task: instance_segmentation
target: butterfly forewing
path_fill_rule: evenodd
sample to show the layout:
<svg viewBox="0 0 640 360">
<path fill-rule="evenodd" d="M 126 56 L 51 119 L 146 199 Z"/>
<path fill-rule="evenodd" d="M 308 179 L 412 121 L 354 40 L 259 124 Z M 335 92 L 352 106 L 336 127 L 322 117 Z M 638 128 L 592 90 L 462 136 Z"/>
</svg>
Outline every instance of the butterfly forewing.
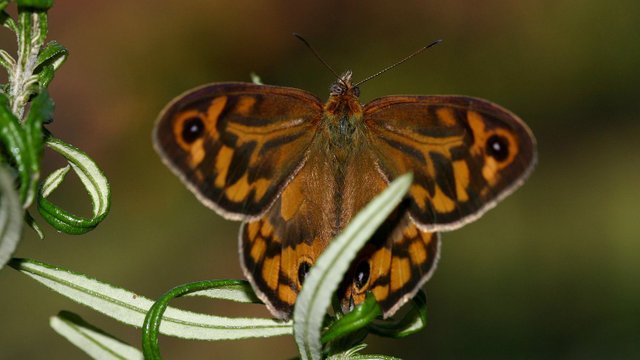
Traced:
<svg viewBox="0 0 640 360">
<path fill-rule="evenodd" d="M 458 96 L 391 96 L 378 99 L 366 105 L 364 112 L 364 121 L 369 131 L 369 140 L 372 148 L 378 157 L 378 166 L 389 181 L 407 172 L 414 172 L 414 183 L 410 190 L 410 213 L 422 229 L 430 231 L 452 230 L 472 221 L 521 184 L 528 175 L 535 162 L 535 141 L 530 131 L 518 117 L 496 105 L 481 99 Z"/>
<path fill-rule="evenodd" d="M 226 217 L 233 219 L 252 219 L 265 212 L 286 184 L 302 166 L 322 113 L 322 104 L 315 96 L 297 89 L 241 83 L 218 83 L 198 88 L 182 95 L 169 104 L 161 114 L 154 132 L 154 144 L 167 164 L 204 203 Z"/>
</svg>

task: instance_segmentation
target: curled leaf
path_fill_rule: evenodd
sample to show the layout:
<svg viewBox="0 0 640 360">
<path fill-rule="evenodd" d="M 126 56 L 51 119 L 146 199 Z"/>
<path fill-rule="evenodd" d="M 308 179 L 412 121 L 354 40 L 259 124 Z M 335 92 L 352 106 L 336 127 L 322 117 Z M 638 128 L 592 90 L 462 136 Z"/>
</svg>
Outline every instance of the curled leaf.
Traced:
<svg viewBox="0 0 640 360">
<path fill-rule="evenodd" d="M 89 218 L 76 215 L 63 209 L 49 201 L 47 197 L 62 181 L 68 171 L 59 169 L 47 177 L 41 186 L 38 196 L 38 209 L 43 218 L 56 229 L 71 234 L 83 234 L 95 228 L 107 215 L 110 205 L 110 188 L 106 178 L 103 173 L 92 159 L 79 149 L 51 136 L 46 139 L 46 145 L 66 158 L 70 166 L 81 180 L 91 199 L 93 207 L 93 216 Z"/>
<path fill-rule="evenodd" d="M 235 301 L 244 302 L 250 299 L 246 296 L 248 291 L 253 292 L 248 282 L 241 280 L 206 280 L 177 286 L 166 293 L 150 308 L 144 320 L 143 329 L 143 351 L 146 359 L 161 359 L 160 351 L 158 345 L 158 335 L 162 330 L 168 320 L 166 314 L 169 302 L 175 298 L 190 294 L 200 294 L 204 291 L 209 292 L 209 296 L 221 299 L 231 299 Z M 227 324 L 227 330 L 217 335 L 218 339 L 230 339 L 244 337 L 261 337 L 274 336 L 291 333 L 291 323 L 278 322 L 270 319 L 240 319 L 224 318 L 216 317 Z M 247 327 L 247 322 L 254 323 Z"/>
</svg>

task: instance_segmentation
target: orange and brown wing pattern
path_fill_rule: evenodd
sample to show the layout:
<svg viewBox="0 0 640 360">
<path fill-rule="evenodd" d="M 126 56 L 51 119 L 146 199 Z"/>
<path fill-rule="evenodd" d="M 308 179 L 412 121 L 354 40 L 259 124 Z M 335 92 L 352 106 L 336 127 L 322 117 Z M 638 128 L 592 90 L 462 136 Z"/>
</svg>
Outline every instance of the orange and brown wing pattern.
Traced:
<svg viewBox="0 0 640 360">
<path fill-rule="evenodd" d="M 400 217 L 393 216 L 384 223 L 372 238 L 358 254 L 339 289 L 338 294 L 343 312 L 348 311 L 365 300 L 366 293 L 371 291 L 382 308 L 384 318 L 392 315 L 415 294 L 432 275 L 437 265 L 440 251 L 440 238 L 438 233 L 433 233 L 420 230 L 413 220 L 406 214 Z"/>
<path fill-rule="evenodd" d="M 260 219 L 243 223 L 239 238 L 240 256 L 242 268 L 258 297 L 264 302 L 275 317 L 283 319 L 290 319 L 295 301 L 307 274 L 332 237 L 332 226 L 335 212 L 333 200 L 334 190 L 330 181 L 326 181 L 322 174 L 326 169 L 321 158 L 312 154 L 304 166 L 286 187 L 270 209 Z M 328 191 L 312 191 L 321 187 Z"/>
<path fill-rule="evenodd" d="M 526 125 L 515 115 L 497 105 L 481 99 L 458 96 L 391 96 L 378 99 L 366 105 L 364 112 L 364 121 L 369 130 L 369 140 L 373 151 L 377 154 L 379 169 L 389 181 L 407 172 L 414 172 L 414 183 L 410 190 L 410 213 L 423 230 L 434 231 L 453 230 L 475 219 L 521 185 L 532 169 L 536 158 L 535 139 Z"/>
<path fill-rule="evenodd" d="M 298 89 L 242 83 L 217 83 L 192 90 L 172 101 L 161 113 L 154 131 L 154 144 L 164 161 L 173 171 L 201 201 L 225 217 L 232 219 L 255 219 L 267 210 L 285 185 L 304 163 L 308 149 L 322 115 L 322 104 L 315 96 Z"/>
<path fill-rule="evenodd" d="M 262 218 L 244 223 L 239 238 L 241 264 L 244 272 L 258 295 L 276 318 L 290 319 L 297 296 L 303 285 L 307 273 L 325 248 L 341 227 L 335 224 L 348 221 L 351 216 L 387 185 L 381 174 L 376 171 L 368 156 L 359 156 L 361 167 L 359 171 L 354 167 L 344 175 L 347 180 L 341 188 L 324 176 L 330 166 L 322 157 L 313 151 L 305 165 L 283 191 L 274 204 Z M 356 257 L 338 291 L 344 313 L 363 302 L 367 291 L 372 291 L 383 309 L 385 316 L 390 316 L 416 292 L 432 274 L 439 256 L 439 234 L 421 231 L 408 214 L 406 202 L 379 229 Z M 335 201 L 336 194 L 358 189 L 358 195 L 339 205 Z M 321 187 L 326 191 L 308 191 Z M 353 210 L 345 214 L 346 207 Z"/>
</svg>

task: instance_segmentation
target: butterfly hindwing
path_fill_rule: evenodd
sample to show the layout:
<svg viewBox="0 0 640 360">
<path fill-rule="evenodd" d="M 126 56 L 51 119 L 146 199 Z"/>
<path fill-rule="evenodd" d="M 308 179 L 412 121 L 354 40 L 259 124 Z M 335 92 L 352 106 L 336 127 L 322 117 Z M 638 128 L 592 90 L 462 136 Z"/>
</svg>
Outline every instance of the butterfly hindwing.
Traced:
<svg viewBox="0 0 640 360">
<path fill-rule="evenodd" d="M 271 208 L 260 218 L 243 224 L 239 239 L 241 264 L 245 275 L 249 280 L 258 296 L 267 306 L 273 315 L 279 318 L 286 319 L 291 316 L 294 304 L 307 273 L 332 237 L 331 224 L 335 213 L 332 200 L 334 193 L 330 191 L 309 191 L 314 188 L 331 189 L 331 183 L 320 175 L 325 169 L 326 163 L 316 154 L 311 154 L 303 167 L 284 189 Z"/>
<path fill-rule="evenodd" d="M 385 318 L 392 315 L 405 303 L 414 296 L 421 287 L 432 275 L 437 265 L 440 251 L 440 238 L 438 233 L 422 231 L 408 215 L 407 211 L 395 213 L 379 228 L 372 238 L 358 254 L 344 278 L 338 293 L 343 312 L 347 312 L 354 306 L 364 301 L 367 292 L 371 291 L 380 305 Z"/>
<path fill-rule="evenodd" d="M 203 203 L 230 219 L 253 219 L 266 211 L 285 185 L 304 163 L 308 147 L 315 134 L 315 129 L 322 116 L 322 104 L 315 96 L 298 89 L 242 83 L 220 83 L 200 87 L 180 96 L 170 103 L 160 115 L 154 133 L 155 147 L 169 167 L 178 175 Z"/>
<path fill-rule="evenodd" d="M 259 219 L 243 224 L 240 236 L 240 256 L 244 272 L 259 296 L 276 317 L 286 319 L 291 316 L 296 298 L 303 285 L 307 273 L 328 244 L 343 227 L 334 225 L 344 218 L 349 218 L 387 186 L 386 179 L 375 169 L 373 156 L 364 151 L 354 158 L 360 160 L 346 172 L 343 193 L 355 192 L 338 212 L 334 207 L 334 183 L 319 175 L 325 173 L 329 164 L 313 152 L 301 170 L 287 186 L 271 208 Z M 337 293 L 342 305 L 342 310 L 346 312 L 363 301 L 367 291 L 372 291 L 382 308 L 385 317 L 391 315 L 414 294 L 430 276 L 435 268 L 439 254 L 439 234 L 421 231 L 409 215 L 407 205 L 402 205 L 380 228 L 355 258 Z M 314 188 L 324 188 L 328 191 L 307 191 Z"/>
<path fill-rule="evenodd" d="M 517 116 L 500 107 L 485 100 L 459 96 L 390 96 L 375 100 L 364 107 L 364 121 L 369 131 L 370 142 L 378 157 L 378 167 L 389 181 L 407 172 L 414 172 L 414 182 L 410 190 L 410 213 L 422 229 L 432 231 L 452 230 L 474 220 L 521 184 L 529 174 L 535 162 L 535 141 L 531 132 Z"/>
</svg>

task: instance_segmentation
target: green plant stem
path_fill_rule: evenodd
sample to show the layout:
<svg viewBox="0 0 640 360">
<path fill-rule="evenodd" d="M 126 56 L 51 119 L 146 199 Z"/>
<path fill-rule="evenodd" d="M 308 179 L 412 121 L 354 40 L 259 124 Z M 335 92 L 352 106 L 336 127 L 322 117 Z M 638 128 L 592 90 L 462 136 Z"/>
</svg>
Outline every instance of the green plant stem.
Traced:
<svg viewBox="0 0 640 360">
<path fill-rule="evenodd" d="M 33 86 L 37 84 L 38 80 L 34 73 L 37 63 L 38 55 L 46 37 L 47 29 L 47 20 L 45 12 L 35 12 L 20 10 L 18 17 L 18 31 L 17 35 L 18 47 L 18 58 L 9 77 L 9 97 L 11 101 L 11 109 L 18 119 L 22 119 L 25 111 L 25 107 L 29 100 L 30 96 L 34 93 Z"/>
<path fill-rule="evenodd" d="M 172 299 L 179 297 L 198 291 L 230 286 L 246 286 L 247 282 L 240 280 L 206 280 L 177 286 L 170 290 L 154 303 L 147 313 L 144 320 L 142 328 L 143 332 L 142 346 L 145 359 L 150 359 L 157 360 L 162 359 L 158 344 L 158 338 L 159 330 L 163 315 L 169 304 Z"/>
<path fill-rule="evenodd" d="M 324 344 L 352 333 L 367 326 L 375 319 L 382 314 L 381 308 L 380 307 L 372 293 L 368 293 L 364 302 L 355 309 L 334 322 L 330 326 L 321 337 L 321 342 Z"/>
</svg>

